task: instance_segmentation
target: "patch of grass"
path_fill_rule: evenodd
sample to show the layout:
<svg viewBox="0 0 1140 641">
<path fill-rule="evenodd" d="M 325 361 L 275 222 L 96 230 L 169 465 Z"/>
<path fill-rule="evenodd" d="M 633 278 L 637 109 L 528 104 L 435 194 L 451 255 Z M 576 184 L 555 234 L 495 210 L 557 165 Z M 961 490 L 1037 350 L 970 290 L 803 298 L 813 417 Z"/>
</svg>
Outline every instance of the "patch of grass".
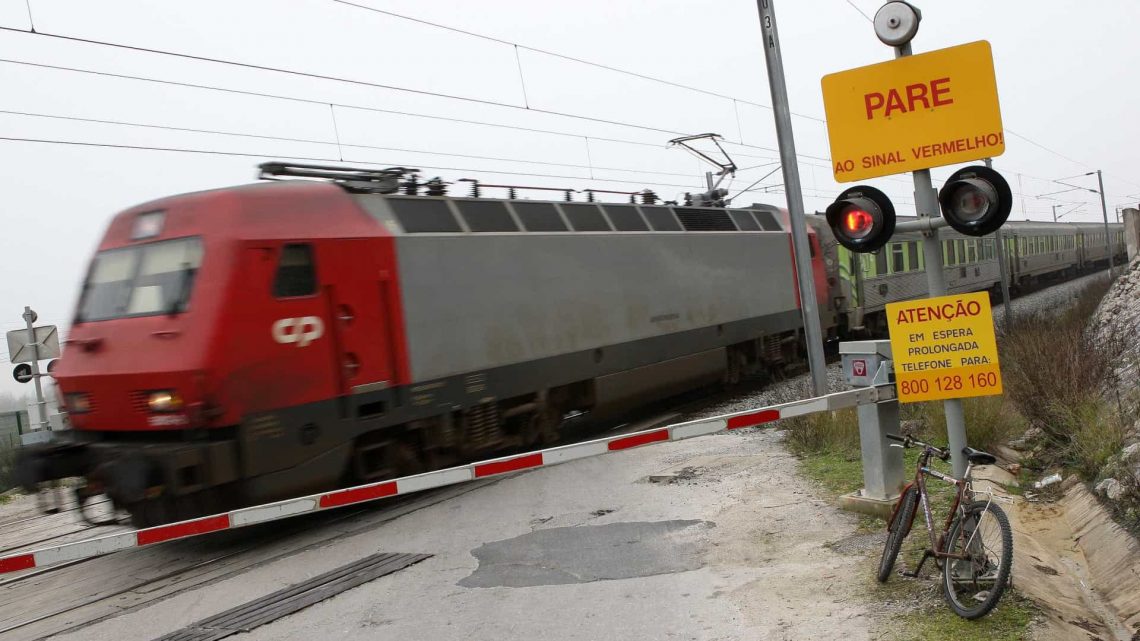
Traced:
<svg viewBox="0 0 1140 641">
<path fill-rule="evenodd" d="M 1116 415 L 1107 408 L 1103 402 L 1087 401 L 1076 406 L 1070 407 L 1057 405 L 1053 408 L 1056 422 L 1066 427 L 1069 439 L 1064 451 L 1067 464 L 1087 480 L 1095 480 L 1100 472 L 1113 456 L 1123 449 L 1126 431 Z"/>
<path fill-rule="evenodd" d="M 787 443 L 793 452 L 802 455 L 818 453 L 829 453 L 847 456 L 854 454 L 857 463 L 860 452 L 860 445 L 857 415 L 854 408 L 831 412 L 822 412 L 794 418 L 784 422 L 784 426 L 787 430 Z"/>
<path fill-rule="evenodd" d="M 803 458 L 801 463 L 803 471 L 811 478 L 821 484 L 828 493 L 836 496 L 850 492 L 862 487 L 863 479 L 861 461 L 857 453 L 853 458 L 849 453 L 827 451 L 817 453 Z"/>
<path fill-rule="evenodd" d="M 967 432 L 967 441 L 970 446 L 986 451 L 991 451 L 998 445 L 1003 445 L 1025 433 L 1029 425 L 1012 401 L 1004 396 L 986 396 L 962 399 Z M 919 420 L 924 427 L 918 437 L 938 445 L 944 445 L 946 438 L 946 421 L 942 402 L 929 402 L 916 404 L 909 414 Z"/>
<path fill-rule="evenodd" d="M 1032 603 L 1011 590 L 1007 590 L 995 610 L 982 619 L 969 621 L 955 615 L 944 602 L 929 605 L 898 619 L 900 629 L 894 638 L 900 641 L 1023 641 L 1031 638 L 1031 626 L 1038 612 Z"/>
<path fill-rule="evenodd" d="M 1070 426 L 1065 420 L 1058 420 L 1058 409 L 1075 408 L 1100 399 L 1101 384 L 1113 376 L 1113 363 L 1122 351 L 1123 345 L 1100 342 L 1086 329 L 1088 321 L 1107 290 L 1110 283 L 1103 281 L 1092 284 L 1081 291 L 1075 303 L 1061 313 L 1044 313 L 1020 318 L 1014 328 L 999 338 L 999 348 L 1006 394 L 1033 425 L 1041 428 L 1054 444 L 1066 444 L 1069 440 Z"/>
</svg>

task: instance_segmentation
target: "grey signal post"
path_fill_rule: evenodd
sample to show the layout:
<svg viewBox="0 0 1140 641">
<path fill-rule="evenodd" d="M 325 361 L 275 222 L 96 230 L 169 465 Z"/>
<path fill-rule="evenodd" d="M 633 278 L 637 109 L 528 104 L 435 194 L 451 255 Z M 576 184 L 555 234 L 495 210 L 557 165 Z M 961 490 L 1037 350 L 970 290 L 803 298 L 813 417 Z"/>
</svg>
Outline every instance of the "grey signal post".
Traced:
<svg viewBox="0 0 1140 641">
<path fill-rule="evenodd" d="M 829 393 L 827 381 L 822 334 L 815 289 L 797 160 L 775 15 L 771 0 L 757 0 L 760 19 L 779 150 L 792 235 L 793 248 L 808 359 L 815 397 Z"/>
<path fill-rule="evenodd" d="M 934 188 L 929 169 L 912 171 L 918 222 L 923 228 L 923 248 L 929 296 L 933 297 L 946 295 L 941 246 L 938 228 L 945 225 L 945 220 L 941 218 L 937 192 Z M 967 464 L 966 456 L 961 451 L 967 446 L 963 407 L 960 399 L 948 399 L 943 401 L 947 427 L 948 444 L 951 452 L 953 473 L 958 478 L 964 477 Z M 910 43 L 895 47 L 896 58 L 901 58 L 912 54 Z M 895 226 L 897 231 L 903 226 Z"/>
<path fill-rule="evenodd" d="M 40 379 L 41 373 L 39 368 L 40 348 L 36 338 L 34 323 L 38 317 L 29 306 L 26 306 L 22 317 L 26 322 L 29 344 L 32 348 L 32 359 L 30 363 L 32 370 L 32 378 L 35 387 L 40 429 L 45 430 L 50 429 L 47 417 L 47 409 Z"/>
</svg>

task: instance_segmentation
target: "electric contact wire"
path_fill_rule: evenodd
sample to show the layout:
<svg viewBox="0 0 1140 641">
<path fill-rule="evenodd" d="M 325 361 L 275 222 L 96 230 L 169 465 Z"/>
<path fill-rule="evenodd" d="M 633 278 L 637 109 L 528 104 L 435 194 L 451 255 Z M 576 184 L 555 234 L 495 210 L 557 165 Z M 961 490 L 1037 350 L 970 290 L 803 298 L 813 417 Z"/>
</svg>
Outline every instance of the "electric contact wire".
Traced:
<svg viewBox="0 0 1140 641">
<path fill-rule="evenodd" d="M 230 88 L 196 83 L 125 74 L 6 58 L 0 58 L 0 63 L 4 63 L 60 71 L 201 90 L 317 105 L 324 107 L 331 104 L 338 108 L 441 121 L 574 138 L 580 138 L 584 135 L 579 133 L 528 127 L 453 117 L 389 109 L 365 105 L 334 102 L 287 95 Z M 601 136 L 589 135 L 593 140 L 661 149 L 667 148 L 664 144 Z M 772 159 L 772 156 L 759 156 L 736 152 L 735 156 L 757 159 Z M 801 161 L 802 164 L 826 168 L 831 166 Z"/>
<path fill-rule="evenodd" d="M 694 92 L 721 99 L 733 101 L 772 111 L 772 106 L 741 98 L 637 72 L 587 60 L 566 54 L 529 46 L 512 41 L 430 21 L 346 0 L 330 0 L 334 3 L 428 26 L 499 44 L 577 63 L 644 80 Z M 791 112 L 792 115 L 819 123 L 825 123 L 825 119 L 815 116 Z"/>
<path fill-rule="evenodd" d="M 36 32 L 10 27 L 0 26 L 0 31 L 25 35 L 171 57 L 310 79 L 315 79 L 452 100 L 474 104 L 512 109 L 623 127 L 672 136 L 688 134 L 659 127 L 553 110 L 472 97 L 398 86 L 364 80 L 297 70 L 186 53 L 45 32 Z M 737 142 L 733 145 L 767 151 L 779 151 L 771 148 Z M 828 158 L 799 154 L 803 157 L 830 162 Z M 319 101 L 327 106 L 328 101 Z"/>
<path fill-rule="evenodd" d="M 453 153 L 425 150 L 378 146 L 336 141 L 254 134 L 223 130 L 193 128 L 118 120 L 101 119 L 0 109 L 1 114 L 79 122 L 175 131 L 182 132 L 241 137 L 275 141 L 325 145 L 331 146 L 366 149 L 404 153 L 413 153 L 473 159 L 583 169 L 590 169 L 689 178 L 691 174 L 610 167 L 603 167 L 566 163 Z M 337 162 L 344 162 L 342 158 Z"/>
<path fill-rule="evenodd" d="M 69 140 L 0 136 L 0 141 L 79 146 L 79 147 L 200 154 L 233 157 L 260 158 L 273 158 L 319 162 L 339 162 L 336 158 L 279 154 L 254 153 L 199 149 L 180 147 L 167 147 L 112 143 L 103 143 Z M 592 179 L 582 176 L 576 176 L 507 171 L 481 168 L 436 166 L 420 164 L 421 168 L 443 171 L 461 172 L 570 180 L 605 182 L 632 185 L 644 185 L 666 187 L 676 187 L 692 191 L 693 184 L 683 184 L 599 178 Z M 384 163 L 373 161 L 350 159 L 347 163 L 389 167 L 400 164 L 391 162 Z"/>
<path fill-rule="evenodd" d="M 0 26 L 0 31 L 36 36 L 180 58 L 224 65 L 352 84 L 519 110 L 533 111 L 549 115 L 673 135 L 685 133 L 651 126 L 550 110 L 533 108 L 495 101 L 408 88 L 367 81 L 280 68 L 183 53 L 63 35 Z M 0 62 L 142 81 L 312 104 L 329 105 L 328 101 L 183 82 L 10 59 L 0 59 Z M 555 135 L 578 137 L 582 134 L 539 129 L 383 109 L 367 106 L 331 103 L 339 107 L 414 117 L 421 117 Z M 1071 162 L 1088 166 L 1012 131 L 1010 133 Z M 637 141 L 590 136 L 596 140 L 655 147 L 659 145 Z M 757 150 L 776 152 L 774 148 L 725 140 L 726 144 Z M 804 165 L 831 168 L 830 159 L 799 153 L 797 157 L 828 162 L 827 166 L 799 161 Z M 884 178 L 904 183 L 904 178 L 892 176 Z M 750 157 L 737 151 L 737 156 Z M 1025 193 L 1022 197 L 1034 197 Z M 551 55 L 562 55 L 542 51 Z"/>
</svg>

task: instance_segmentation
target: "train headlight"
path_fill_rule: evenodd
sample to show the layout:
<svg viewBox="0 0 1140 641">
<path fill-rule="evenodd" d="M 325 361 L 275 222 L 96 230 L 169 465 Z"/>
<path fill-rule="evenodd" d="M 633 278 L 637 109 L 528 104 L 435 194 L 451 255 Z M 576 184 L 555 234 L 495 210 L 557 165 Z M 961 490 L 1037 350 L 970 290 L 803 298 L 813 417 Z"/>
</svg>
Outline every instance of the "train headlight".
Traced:
<svg viewBox="0 0 1140 641">
<path fill-rule="evenodd" d="M 962 234 L 972 236 L 984 236 L 999 229 L 1008 218 L 1012 205 L 1012 193 L 1007 181 L 997 172 L 985 166 L 971 166 L 956 171 L 946 182 L 939 193 L 939 201 L 943 216 L 949 225 Z"/>
<path fill-rule="evenodd" d="M 882 247 L 889 239 L 895 229 L 895 211 L 890 199 L 881 191 L 869 186 L 861 185 L 846 189 L 826 210 L 826 218 L 837 241 L 846 248 L 856 252 L 872 252 Z"/>
<path fill-rule="evenodd" d="M 178 411 L 182 409 L 183 405 L 182 399 L 172 390 L 158 390 L 149 392 L 147 399 L 148 408 L 153 412 L 157 412 L 161 413 Z"/>
</svg>

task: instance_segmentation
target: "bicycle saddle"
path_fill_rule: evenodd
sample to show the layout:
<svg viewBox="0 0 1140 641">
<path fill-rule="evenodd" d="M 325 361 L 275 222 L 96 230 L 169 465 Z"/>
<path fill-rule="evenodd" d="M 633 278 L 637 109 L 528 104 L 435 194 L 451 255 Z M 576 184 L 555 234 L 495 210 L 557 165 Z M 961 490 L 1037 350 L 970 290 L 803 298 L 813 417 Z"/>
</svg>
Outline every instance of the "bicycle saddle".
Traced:
<svg viewBox="0 0 1140 641">
<path fill-rule="evenodd" d="M 995 456 L 990 454 L 967 446 L 963 448 L 962 452 L 970 462 L 976 465 L 993 465 L 997 460 Z"/>
</svg>

